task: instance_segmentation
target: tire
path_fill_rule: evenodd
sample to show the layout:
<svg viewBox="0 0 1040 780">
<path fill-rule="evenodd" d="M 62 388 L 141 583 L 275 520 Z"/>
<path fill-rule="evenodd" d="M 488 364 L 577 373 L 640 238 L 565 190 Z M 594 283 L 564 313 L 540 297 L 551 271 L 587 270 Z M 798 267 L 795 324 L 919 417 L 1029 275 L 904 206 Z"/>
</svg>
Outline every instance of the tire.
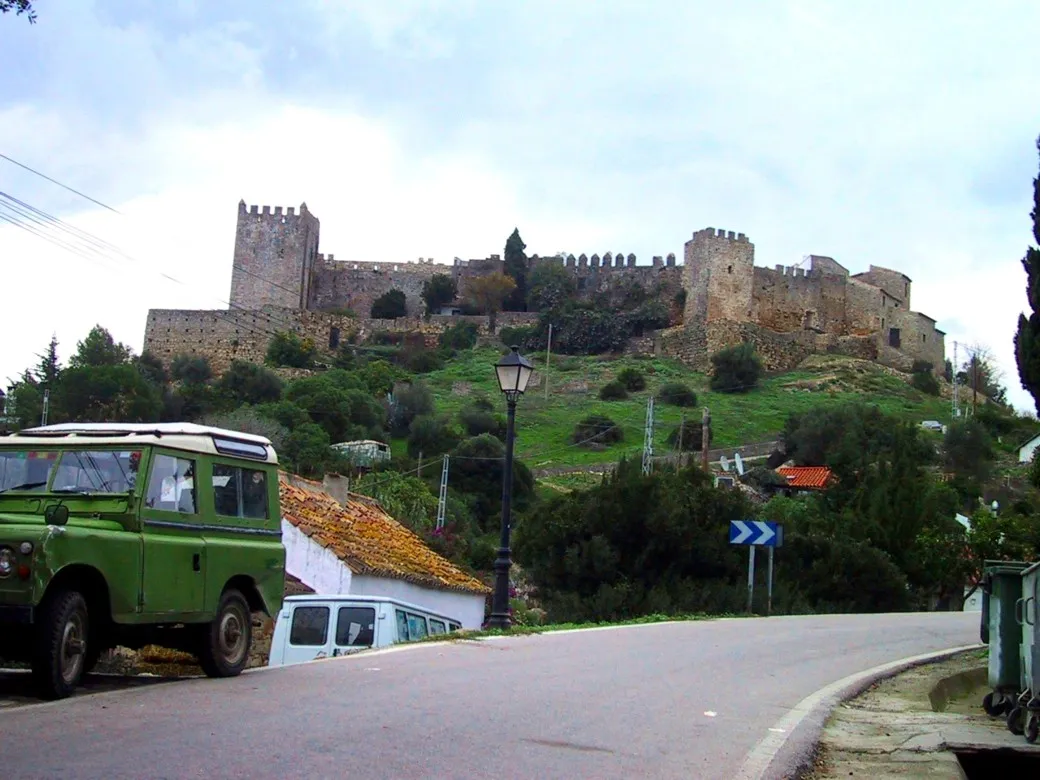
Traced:
<svg viewBox="0 0 1040 780">
<path fill-rule="evenodd" d="M 996 692 L 991 692 L 986 694 L 983 700 L 983 708 L 986 713 L 992 717 L 999 717 L 1007 712 L 1006 701 L 1003 695 Z"/>
<path fill-rule="evenodd" d="M 1030 744 L 1035 744 L 1040 736 L 1040 714 L 1034 713 L 1030 713 L 1029 718 L 1024 729 L 1026 741 Z"/>
<path fill-rule="evenodd" d="M 1024 728 L 1027 715 L 1026 709 L 1020 706 L 1015 706 L 1009 713 L 1007 717 L 1007 727 L 1009 731 L 1017 736 L 1022 736 L 1024 733 Z"/>
<path fill-rule="evenodd" d="M 69 697 L 81 681 L 90 652 L 89 643 L 89 612 L 86 600 L 81 593 L 73 590 L 62 590 L 53 594 L 44 604 L 37 627 L 35 651 L 31 666 L 34 683 L 40 696 L 46 699 L 59 699 Z"/>
<path fill-rule="evenodd" d="M 228 589 L 222 594 L 214 620 L 201 628 L 198 649 L 196 655 L 200 665 L 207 676 L 220 678 L 237 676 L 244 670 L 248 662 L 252 641 L 252 615 L 245 597 L 237 589 Z"/>
</svg>

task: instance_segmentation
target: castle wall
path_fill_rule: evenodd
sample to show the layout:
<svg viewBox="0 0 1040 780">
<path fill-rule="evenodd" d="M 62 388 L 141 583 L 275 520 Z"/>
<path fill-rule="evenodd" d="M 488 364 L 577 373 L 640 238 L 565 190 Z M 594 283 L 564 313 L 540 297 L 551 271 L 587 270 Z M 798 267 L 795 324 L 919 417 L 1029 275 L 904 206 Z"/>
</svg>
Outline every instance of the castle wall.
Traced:
<svg viewBox="0 0 1040 780">
<path fill-rule="evenodd" d="M 370 315 L 372 303 L 379 297 L 395 288 L 405 293 L 407 312 L 413 316 L 421 315 L 426 310 L 421 296 L 424 283 L 437 273 L 451 275 L 454 267 L 430 261 L 391 263 L 337 261 L 332 256 L 318 255 L 311 274 L 310 294 L 307 306 L 311 309 L 328 311 L 349 309 L 364 319 Z"/>
<path fill-rule="evenodd" d="M 855 278 L 850 277 L 847 281 L 845 292 L 847 328 L 848 333 L 854 335 L 865 335 L 878 333 L 882 327 L 881 323 L 884 293 L 878 289 Z"/>
<path fill-rule="evenodd" d="M 708 228 L 695 232 L 684 248 L 684 266 L 683 283 L 687 290 L 684 318 L 688 321 L 726 319 L 736 321 L 749 321 L 753 315 L 753 293 L 754 245 L 742 234 Z"/>
<path fill-rule="evenodd" d="M 309 269 L 319 246 L 319 221 L 301 204 L 299 214 L 291 206 L 283 212 L 282 207 L 263 206 L 261 211 L 255 204 L 247 210 L 245 201 L 239 202 L 230 297 L 232 308 L 253 309 L 268 305 L 299 309 L 306 307 L 309 291 Z"/>
<path fill-rule="evenodd" d="M 936 329 L 934 320 L 921 313 L 897 309 L 890 313 L 891 319 L 887 328 L 899 328 L 899 345 L 897 349 L 912 361 L 917 360 L 925 360 L 932 364 L 934 372 L 940 373 L 944 370 L 945 356 L 944 334 Z M 881 334 L 886 347 L 892 347 L 889 330 Z"/>
<path fill-rule="evenodd" d="M 871 264 L 868 271 L 854 275 L 858 280 L 882 289 L 901 303 L 901 308 L 910 309 L 911 305 L 911 280 L 903 273 Z"/>
<path fill-rule="evenodd" d="M 849 272 L 845 267 L 838 263 L 832 258 L 825 256 L 810 255 L 810 267 L 813 272 L 820 275 L 825 275 L 849 277 Z"/>
<path fill-rule="evenodd" d="M 755 267 L 753 276 L 754 320 L 763 326 L 779 332 L 788 332 L 805 328 L 841 335 L 847 332 L 845 305 L 845 277 L 837 274 L 821 274 L 815 270 L 778 266 L 774 269 Z"/>
</svg>

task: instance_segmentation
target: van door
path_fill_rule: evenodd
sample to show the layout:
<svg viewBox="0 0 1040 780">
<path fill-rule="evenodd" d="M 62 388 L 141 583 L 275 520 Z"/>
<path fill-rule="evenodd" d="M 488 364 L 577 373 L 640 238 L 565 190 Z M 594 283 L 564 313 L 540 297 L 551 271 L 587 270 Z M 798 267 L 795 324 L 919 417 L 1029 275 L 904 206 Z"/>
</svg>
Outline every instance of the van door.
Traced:
<svg viewBox="0 0 1040 780">
<path fill-rule="evenodd" d="M 332 612 L 331 606 L 327 603 L 292 603 L 290 608 L 288 629 L 285 633 L 285 641 L 283 657 L 283 664 L 288 665 L 307 662 L 332 655 L 330 624 Z"/>
<path fill-rule="evenodd" d="M 201 535 L 197 460 L 178 454 L 155 452 L 152 457 L 145 502 L 141 510 L 142 523 L 143 561 L 141 606 L 144 613 L 174 616 L 204 611 L 205 585 L 205 544 Z"/>
<path fill-rule="evenodd" d="M 376 610 L 374 606 L 366 604 L 338 604 L 336 627 L 333 650 L 333 655 L 339 655 L 351 653 L 370 648 L 375 645 Z"/>
</svg>

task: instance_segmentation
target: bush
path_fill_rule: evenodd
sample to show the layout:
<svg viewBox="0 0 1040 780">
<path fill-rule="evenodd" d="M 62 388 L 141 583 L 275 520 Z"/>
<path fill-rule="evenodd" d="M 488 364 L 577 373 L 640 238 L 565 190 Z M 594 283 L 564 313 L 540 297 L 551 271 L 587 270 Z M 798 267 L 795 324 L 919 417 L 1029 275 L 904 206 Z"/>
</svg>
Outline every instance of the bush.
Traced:
<svg viewBox="0 0 1040 780">
<path fill-rule="evenodd" d="M 458 322 L 445 330 L 439 337 L 439 343 L 441 347 L 453 350 L 462 350 L 471 349 L 477 344 L 478 328 L 476 324 L 468 322 Z"/>
<path fill-rule="evenodd" d="M 523 349 L 530 349 L 535 338 L 535 328 L 532 326 L 502 326 L 499 331 L 499 337 L 501 342 L 504 346 L 509 347 L 516 345 Z"/>
<path fill-rule="evenodd" d="M 670 446 L 682 452 L 699 452 L 702 448 L 702 441 L 703 429 L 701 421 L 685 420 L 671 431 L 667 440 Z M 709 449 L 713 436 L 713 432 L 709 423 Z"/>
<path fill-rule="evenodd" d="M 478 436 L 482 434 L 490 434 L 503 441 L 505 440 L 506 430 L 506 423 L 502 417 L 494 414 L 488 409 L 475 404 L 464 408 L 459 411 L 459 419 L 467 434 L 472 437 Z"/>
<path fill-rule="evenodd" d="M 751 343 L 745 343 L 719 351 L 712 356 L 713 372 L 710 384 L 712 390 L 729 393 L 738 392 L 746 392 L 756 387 L 762 372 L 762 364 Z"/>
<path fill-rule="evenodd" d="M 452 428 L 447 418 L 430 415 L 422 415 L 415 418 L 410 424 L 407 445 L 408 454 L 412 457 L 418 457 L 420 451 L 426 459 L 449 451 L 457 444 L 459 436 Z"/>
<path fill-rule="evenodd" d="M 619 374 L 617 379 L 628 391 L 636 392 L 644 390 L 646 386 L 646 381 L 642 372 L 635 368 L 630 367 L 622 370 Z"/>
<path fill-rule="evenodd" d="M 425 374 L 440 369 L 444 364 L 444 358 L 439 352 L 432 350 L 423 350 L 408 353 L 404 360 L 404 366 L 410 371 L 417 374 Z"/>
<path fill-rule="evenodd" d="M 599 393 L 599 398 L 606 401 L 617 400 L 623 400 L 628 398 L 628 392 L 624 384 L 619 381 L 615 380 L 603 386 Z"/>
<path fill-rule="evenodd" d="M 426 385 L 421 382 L 401 384 L 394 388 L 393 399 L 390 410 L 389 419 L 392 433 L 396 436 L 404 435 L 408 430 L 413 420 L 418 416 L 431 414 L 434 409 L 434 403 L 433 394 Z"/>
<path fill-rule="evenodd" d="M 940 393 L 940 387 L 937 379 L 930 369 L 926 371 L 916 372 L 912 373 L 911 385 L 916 389 L 923 393 L 937 397 Z"/>
<path fill-rule="evenodd" d="M 266 361 L 268 365 L 279 367 L 311 368 L 313 364 L 317 351 L 313 341 L 309 339 L 302 339 L 294 333 L 279 332 L 274 335 L 268 345 L 266 353 Z"/>
<path fill-rule="evenodd" d="M 697 405 L 697 396 L 687 385 L 680 383 L 675 382 L 671 383 L 667 383 L 660 388 L 657 395 L 657 400 L 665 404 L 682 407 L 692 407 Z"/>
<path fill-rule="evenodd" d="M 589 415 L 583 419 L 576 425 L 572 437 L 572 442 L 591 448 L 600 447 L 622 441 L 624 437 L 624 430 L 611 419 L 604 415 Z"/>
<path fill-rule="evenodd" d="M 207 357 L 187 354 L 181 354 L 174 357 L 171 364 L 170 375 L 174 380 L 194 384 L 203 384 L 213 377 Z"/>
<path fill-rule="evenodd" d="M 406 297 L 402 290 L 392 289 L 374 300 L 370 310 L 370 316 L 374 319 L 396 319 L 407 315 Z"/>
</svg>

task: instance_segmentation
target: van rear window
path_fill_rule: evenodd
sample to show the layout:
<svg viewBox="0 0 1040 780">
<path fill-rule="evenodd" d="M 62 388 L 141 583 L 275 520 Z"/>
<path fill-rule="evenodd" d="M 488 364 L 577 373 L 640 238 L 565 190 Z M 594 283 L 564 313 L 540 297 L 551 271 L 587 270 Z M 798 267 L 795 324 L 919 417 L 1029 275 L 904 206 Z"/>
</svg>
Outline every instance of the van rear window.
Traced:
<svg viewBox="0 0 1040 780">
<path fill-rule="evenodd" d="M 330 611 L 328 607 L 310 606 L 299 606 L 294 609 L 290 633 L 290 644 L 300 646 L 320 646 L 326 644 Z"/>
<path fill-rule="evenodd" d="M 374 637 L 375 609 L 363 607 L 341 607 L 338 611 L 336 638 L 336 645 L 341 646 L 366 647 L 373 645 Z"/>
<path fill-rule="evenodd" d="M 267 460 L 267 449 L 263 444 L 245 442 L 234 440 L 214 437 L 213 440 L 215 449 L 221 454 L 238 456 L 261 460 Z"/>
</svg>

